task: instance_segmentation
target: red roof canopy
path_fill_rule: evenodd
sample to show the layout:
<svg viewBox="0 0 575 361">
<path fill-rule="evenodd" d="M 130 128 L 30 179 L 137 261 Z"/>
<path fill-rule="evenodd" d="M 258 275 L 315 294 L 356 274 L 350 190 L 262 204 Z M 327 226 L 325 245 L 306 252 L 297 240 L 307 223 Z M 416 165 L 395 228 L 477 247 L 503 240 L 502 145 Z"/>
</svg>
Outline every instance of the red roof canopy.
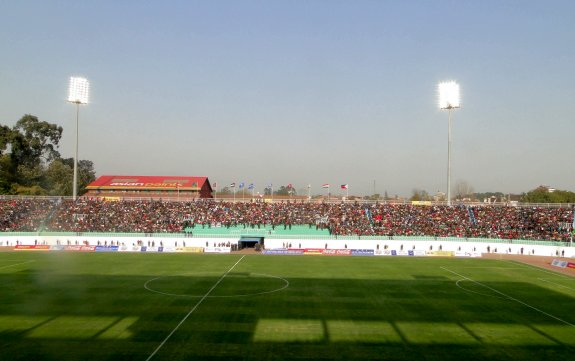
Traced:
<svg viewBox="0 0 575 361">
<path fill-rule="evenodd" d="M 102 190 L 113 189 L 136 189 L 159 190 L 179 189 L 184 190 L 200 190 L 206 182 L 211 191 L 211 187 L 208 178 L 204 176 L 200 177 L 176 176 L 136 176 L 114 175 L 105 175 L 100 177 L 88 185 L 86 189 L 98 189 Z"/>
</svg>

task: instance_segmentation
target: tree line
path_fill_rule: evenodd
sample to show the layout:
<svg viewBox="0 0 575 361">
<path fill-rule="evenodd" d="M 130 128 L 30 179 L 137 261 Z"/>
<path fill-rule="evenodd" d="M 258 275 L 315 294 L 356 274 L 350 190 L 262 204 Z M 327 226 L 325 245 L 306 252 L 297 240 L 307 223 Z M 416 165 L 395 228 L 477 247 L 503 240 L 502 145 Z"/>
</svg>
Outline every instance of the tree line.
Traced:
<svg viewBox="0 0 575 361">
<path fill-rule="evenodd" d="M 62 127 L 45 121 L 41 121 L 35 116 L 26 114 L 12 127 L 0 124 L 0 194 L 13 195 L 62 196 L 71 196 L 73 192 L 73 178 L 74 158 L 62 158 L 58 150 L 63 131 Z M 94 164 L 88 160 L 79 160 L 78 165 L 78 194 L 84 193 L 87 185 L 95 180 Z"/>
<path fill-rule="evenodd" d="M 461 182 L 456 185 L 454 195 L 456 200 L 482 202 L 486 200 L 496 202 L 501 202 L 518 201 L 522 203 L 564 203 L 575 204 L 575 192 L 559 190 L 544 186 L 540 186 L 528 192 L 520 194 L 505 194 L 501 192 L 488 192 L 480 193 L 474 192 L 472 187 L 465 182 Z M 433 196 L 421 189 L 414 189 L 410 198 L 411 201 L 445 201 L 445 194 Z"/>
</svg>

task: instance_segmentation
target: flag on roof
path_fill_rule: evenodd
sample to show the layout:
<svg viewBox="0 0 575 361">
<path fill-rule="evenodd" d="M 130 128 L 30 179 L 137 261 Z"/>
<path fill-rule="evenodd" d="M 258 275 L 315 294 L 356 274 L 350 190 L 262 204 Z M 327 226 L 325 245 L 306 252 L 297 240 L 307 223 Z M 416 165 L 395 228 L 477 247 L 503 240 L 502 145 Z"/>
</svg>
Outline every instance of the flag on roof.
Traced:
<svg viewBox="0 0 575 361">
<path fill-rule="evenodd" d="M 323 183 L 322 188 L 328 188 L 331 186 L 328 184 L 324 184 Z"/>
<path fill-rule="evenodd" d="M 231 183 L 230 186 L 231 188 L 235 188 L 236 185 L 235 182 Z"/>
<path fill-rule="evenodd" d="M 244 182 L 241 182 L 239 185 L 239 189 L 242 189 L 244 186 Z"/>
<path fill-rule="evenodd" d="M 342 184 L 341 187 L 341 189 L 348 189 L 348 184 Z"/>
<path fill-rule="evenodd" d="M 252 183 L 250 183 L 248 187 L 248 189 L 251 189 L 249 190 L 254 189 L 254 184 Z"/>
</svg>

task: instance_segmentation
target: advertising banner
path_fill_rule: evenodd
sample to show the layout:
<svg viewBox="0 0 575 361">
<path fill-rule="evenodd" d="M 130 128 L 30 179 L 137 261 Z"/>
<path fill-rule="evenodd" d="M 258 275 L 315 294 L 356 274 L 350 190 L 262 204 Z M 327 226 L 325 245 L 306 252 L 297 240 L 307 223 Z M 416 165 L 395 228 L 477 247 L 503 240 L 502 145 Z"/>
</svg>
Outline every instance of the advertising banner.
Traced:
<svg viewBox="0 0 575 361">
<path fill-rule="evenodd" d="M 148 252 L 163 252 L 163 247 L 149 246 L 147 246 L 145 251 Z M 143 246 L 142 248 L 144 248 Z"/>
<path fill-rule="evenodd" d="M 332 255 L 347 256 L 351 255 L 351 250 L 347 249 L 324 249 L 322 252 L 323 255 L 331 256 Z"/>
<path fill-rule="evenodd" d="M 204 252 L 204 248 L 200 247 L 176 247 L 176 252 L 180 252 L 195 253 L 202 253 Z"/>
<path fill-rule="evenodd" d="M 422 250 L 384 250 L 382 251 L 376 251 L 375 255 L 394 256 L 426 256 L 426 252 Z"/>
<path fill-rule="evenodd" d="M 396 252 L 388 249 L 383 249 L 385 250 L 376 250 L 374 251 L 374 255 L 381 256 L 391 256 L 396 254 L 392 254 L 392 252 Z"/>
<path fill-rule="evenodd" d="M 271 249 L 269 250 L 264 250 L 263 249 L 262 254 L 279 255 L 300 255 L 304 253 L 304 251 L 299 249 Z"/>
<path fill-rule="evenodd" d="M 69 246 L 65 246 L 64 250 L 67 251 L 87 252 L 94 252 L 96 248 L 96 246 L 82 245 L 67 245 Z"/>
<path fill-rule="evenodd" d="M 124 244 L 118 248 L 118 251 L 121 252 L 139 252 L 141 251 L 141 247 L 136 245 L 129 246 Z"/>
<path fill-rule="evenodd" d="M 374 250 L 372 249 L 352 249 L 350 253 L 354 256 L 374 256 Z"/>
<path fill-rule="evenodd" d="M 307 248 L 305 249 L 304 250 L 304 254 L 307 255 L 322 255 L 323 251 L 323 249 Z"/>
<path fill-rule="evenodd" d="M 122 244 L 118 249 L 119 252 L 126 252 L 131 251 L 131 246 L 128 246 L 124 244 Z"/>
<path fill-rule="evenodd" d="M 231 251 L 231 247 L 206 247 L 204 250 L 205 253 L 230 253 Z"/>
<path fill-rule="evenodd" d="M 551 264 L 556 267 L 565 268 L 568 266 L 568 262 L 566 261 L 561 260 L 557 259 L 553 259 L 552 263 Z"/>
<path fill-rule="evenodd" d="M 427 256 L 444 257 L 452 257 L 454 256 L 454 252 L 452 251 L 429 251 L 428 253 L 427 251 Z"/>
<path fill-rule="evenodd" d="M 20 250 L 39 251 L 48 251 L 50 250 L 50 246 L 48 245 L 18 245 L 13 248 L 16 250 Z"/>
<path fill-rule="evenodd" d="M 455 257 L 481 257 L 481 253 L 479 252 L 469 252 L 459 251 L 455 251 L 454 253 Z"/>
<path fill-rule="evenodd" d="M 95 251 L 98 252 L 117 252 L 119 249 L 119 247 L 117 246 L 96 246 Z"/>
</svg>

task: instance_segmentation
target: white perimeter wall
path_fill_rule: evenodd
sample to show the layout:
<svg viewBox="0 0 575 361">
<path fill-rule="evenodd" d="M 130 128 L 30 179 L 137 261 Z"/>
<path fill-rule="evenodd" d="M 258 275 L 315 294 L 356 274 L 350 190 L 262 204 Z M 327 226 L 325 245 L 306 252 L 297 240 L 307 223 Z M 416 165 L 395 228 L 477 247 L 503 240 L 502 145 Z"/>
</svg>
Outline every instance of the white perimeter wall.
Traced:
<svg viewBox="0 0 575 361">
<path fill-rule="evenodd" d="M 404 251 L 414 250 L 431 251 L 455 251 L 506 254 L 521 254 L 521 249 L 525 255 L 549 256 L 560 256 L 564 253 L 564 257 L 575 258 L 575 247 L 565 247 L 534 245 L 529 245 L 514 243 L 462 242 L 453 241 L 403 240 L 318 240 L 269 239 L 265 239 L 265 249 L 292 248 L 343 249 L 366 249 L 393 250 L 400 251 L 402 246 Z M 136 246 L 138 241 L 142 241 L 142 246 L 187 247 L 215 247 L 238 244 L 239 238 L 202 238 L 144 237 L 140 238 L 134 237 L 104 237 L 44 236 L 26 236 L 22 237 L 14 236 L 0 236 L 0 246 L 31 245 L 73 245 L 80 244 L 99 245 L 117 245 Z"/>
</svg>

